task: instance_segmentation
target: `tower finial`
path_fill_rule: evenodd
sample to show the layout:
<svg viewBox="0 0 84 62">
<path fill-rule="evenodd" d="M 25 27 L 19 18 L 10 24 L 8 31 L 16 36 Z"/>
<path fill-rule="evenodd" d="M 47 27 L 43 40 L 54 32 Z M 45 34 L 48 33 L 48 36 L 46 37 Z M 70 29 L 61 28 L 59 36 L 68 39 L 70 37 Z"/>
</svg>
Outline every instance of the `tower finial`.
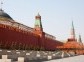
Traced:
<svg viewBox="0 0 84 62">
<path fill-rule="evenodd" d="M 1 6 L 0 10 L 1 9 L 2 10 L 3 1 L 1 0 L 1 4 L 0 2 Z"/>
<path fill-rule="evenodd" d="M 74 28 L 73 21 L 72 19 L 72 28 Z"/>
<path fill-rule="evenodd" d="M 37 15 L 38 16 L 40 16 L 39 11 Z"/>
</svg>

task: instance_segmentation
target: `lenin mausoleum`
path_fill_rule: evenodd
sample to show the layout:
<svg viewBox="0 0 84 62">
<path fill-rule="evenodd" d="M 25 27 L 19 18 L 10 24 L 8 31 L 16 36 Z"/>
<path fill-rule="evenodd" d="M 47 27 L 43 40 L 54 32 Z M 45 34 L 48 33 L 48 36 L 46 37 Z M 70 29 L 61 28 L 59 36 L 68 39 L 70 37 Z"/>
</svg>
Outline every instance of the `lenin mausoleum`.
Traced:
<svg viewBox="0 0 84 62">
<path fill-rule="evenodd" d="M 79 40 L 76 39 L 75 35 L 75 31 L 74 26 L 72 21 L 71 37 L 67 39 L 66 43 L 59 41 L 55 38 L 55 36 L 49 34 L 43 31 L 42 23 L 41 21 L 41 17 L 39 13 L 35 16 L 35 23 L 34 28 L 27 26 L 23 24 L 19 23 L 12 19 L 12 17 L 8 15 L 8 14 L 3 11 L 5 10 L 0 9 L 0 48 L 3 49 L 9 49 L 13 50 L 11 49 L 15 50 L 13 49 L 28 50 L 45 50 L 43 51 L 49 50 L 47 51 L 62 50 L 68 52 L 73 51 L 77 54 L 84 54 L 84 46 L 81 39 L 81 36 L 79 36 Z"/>
</svg>

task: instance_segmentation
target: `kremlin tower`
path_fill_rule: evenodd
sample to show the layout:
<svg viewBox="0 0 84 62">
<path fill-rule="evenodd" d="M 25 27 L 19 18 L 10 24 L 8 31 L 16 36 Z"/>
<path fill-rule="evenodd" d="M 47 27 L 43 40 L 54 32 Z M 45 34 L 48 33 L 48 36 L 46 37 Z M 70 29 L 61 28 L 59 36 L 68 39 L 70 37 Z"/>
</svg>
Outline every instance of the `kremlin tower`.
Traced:
<svg viewBox="0 0 84 62">
<path fill-rule="evenodd" d="M 68 41 L 77 41 L 75 35 L 75 31 L 73 21 L 72 22 L 71 32 L 70 39 L 69 37 Z"/>
<path fill-rule="evenodd" d="M 38 36 L 43 36 L 43 29 L 42 25 L 41 18 L 40 14 L 38 13 L 36 17 L 35 15 L 35 23 L 34 30 L 35 34 L 40 35 Z"/>
<path fill-rule="evenodd" d="M 42 23 L 41 22 L 41 17 L 39 13 L 38 13 L 36 17 L 35 15 L 35 30 L 39 31 L 43 31 Z"/>
</svg>

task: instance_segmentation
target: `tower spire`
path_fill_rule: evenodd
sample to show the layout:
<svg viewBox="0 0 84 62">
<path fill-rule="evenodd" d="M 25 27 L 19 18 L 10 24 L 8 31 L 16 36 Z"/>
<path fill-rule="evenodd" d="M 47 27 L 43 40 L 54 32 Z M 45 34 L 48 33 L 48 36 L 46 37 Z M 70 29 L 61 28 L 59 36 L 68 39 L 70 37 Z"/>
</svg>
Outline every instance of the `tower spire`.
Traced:
<svg viewBox="0 0 84 62">
<path fill-rule="evenodd" d="M 80 45 L 83 45 L 81 37 L 81 35 L 79 35 L 79 41 Z"/>
<path fill-rule="evenodd" d="M 75 37 L 75 31 L 73 21 L 72 22 L 71 30 L 70 34 L 70 38 L 68 38 L 68 41 L 77 41 L 77 39 Z"/>
<path fill-rule="evenodd" d="M 73 22 L 72 20 L 72 24 L 71 33 L 71 38 L 75 39 L 75 31 Z"/>
</svg>

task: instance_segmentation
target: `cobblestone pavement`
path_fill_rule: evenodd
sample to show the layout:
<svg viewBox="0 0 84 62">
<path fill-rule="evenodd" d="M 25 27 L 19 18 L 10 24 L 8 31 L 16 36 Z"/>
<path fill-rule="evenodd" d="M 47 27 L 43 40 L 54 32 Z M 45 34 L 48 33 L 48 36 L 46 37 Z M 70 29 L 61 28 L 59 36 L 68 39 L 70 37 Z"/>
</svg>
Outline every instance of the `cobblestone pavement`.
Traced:
<svg viewBox="0 0 84 62">
<path fill-rule="evenodd" d="M 79 55 L 81 56 L 77 56 L 65 58 L 53 60 L 47 61 L 43 61 L 46 62 L 84 62 L 84 55 Z"/>
</svg>

